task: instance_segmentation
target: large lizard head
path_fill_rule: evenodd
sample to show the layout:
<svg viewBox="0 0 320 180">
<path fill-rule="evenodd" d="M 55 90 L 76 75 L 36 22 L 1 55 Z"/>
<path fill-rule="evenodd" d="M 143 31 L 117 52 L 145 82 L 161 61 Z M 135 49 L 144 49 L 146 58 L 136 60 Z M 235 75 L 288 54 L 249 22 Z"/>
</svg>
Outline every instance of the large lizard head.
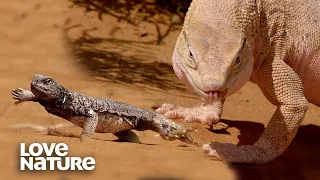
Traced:
<svg viewBox="0 0 320 180">
<path fill-rule="evenodd" d="M 201 96 L 210 102 L 219 100 L 231 95 L 241 88 L 249 79 L 251 75 L 253 67 L 253 55 L 250 43 L 245 34 L 230 23 L 228 19 L 233 11 L 231 8 L 228 13 L 228 6 L 223 6 L 223 2 L 219 0 L 220 10 L 218 5 L 214 6 L 211 1 L 199 1 L 192 3 L 186 18 L 183 29 L 178 38 L 173 55 L 173 67 L 176 74 L 179 78 L 183 80 L 185 84 L 195 90 Z M 211 9 L 211 13 L 206 11 Z"/>
<path fill-rule="evenodd" d="M 31 83 L 31 89 L 32 93 L 36 96 L 37 99 L 46 100 L 54 100 L 59 99 L 64 88 L 50 77 L 37 74 L 35 74 Z"/>
</svg>

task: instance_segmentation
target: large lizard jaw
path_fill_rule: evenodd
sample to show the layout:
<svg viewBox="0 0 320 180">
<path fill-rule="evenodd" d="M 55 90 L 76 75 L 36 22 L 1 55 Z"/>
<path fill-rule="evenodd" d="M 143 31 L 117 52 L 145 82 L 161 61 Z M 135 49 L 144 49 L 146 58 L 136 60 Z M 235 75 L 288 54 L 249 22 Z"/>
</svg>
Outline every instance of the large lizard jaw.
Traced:
<svg viewBox="0 0 320 180">
<path fill-rule="evenodd" d="M 200 96 L 204 99 L 210 104 L 211 104 L 214 102 L 216 102 L 225 97 L 228 91 L 228 89 L 226 89 L 222 91 L 212 91 L 206 92 L 197 87 L 198 86 L 194 83 L 192 78 L 190 74 L 186 74 L 177 64 L 173 64 L 174 70 L 177 76 L 188 88 L 193 90 Z"/>
<path fill-rule="evenodd" d="M 179 60 L 175 59 L 173 62 L 173 68 L 176 75 L 188 88 L 193 90 L 200 96 L 204 99 L 205 99 L 207 103 L 211 104 L 220 100 L 221 99 L 225 98 L 226 95 L 228 91 L 228 89 L 224 89 L 223 91 L 212 91 L 206 92 L 200 89 L 194 82 L 191 74 L 185 72 L 185 71 L 181 66 L 180 62 L 176 62 Z"/>
</svg>

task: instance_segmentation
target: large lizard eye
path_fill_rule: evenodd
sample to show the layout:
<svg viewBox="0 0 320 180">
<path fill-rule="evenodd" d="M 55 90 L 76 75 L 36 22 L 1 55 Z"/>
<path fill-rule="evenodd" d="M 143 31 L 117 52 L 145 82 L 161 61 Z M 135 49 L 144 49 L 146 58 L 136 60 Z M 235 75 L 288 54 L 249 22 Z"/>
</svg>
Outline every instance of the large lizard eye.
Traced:
<svg viewBox="0 0 320 180">
<path fill-rule="evenodd" d="M 233 70 L 237 70 L 241 67 L 242 63 L 242 61 L 240 57 L 238 56 L 234 62 L 233 69 Z"/>
<path fill-rule="evenodd" d="M 188 56 L 189 58 L 187 62 L 187 65 L 192 68 L 195 69 L 197 68 L 197 64 L 195 60 L 194 54 L 192 50 L 192 47 L 190 46 L 188 46 L 189 51 Z"/>
<path fill-rule="evenodd" d="M 242 62 L 240 58 L 240 56 L 238 56 L 235 61 L 234 63 L 235 67 L 239 67 L 240 66 Z M 246 40 L 246 38 L 244 38 L 244 39 L 241 50 L 242 51 L 245 46 Z"/>
<path fill-rule="evenodd" d="M 189 58 L 193 59 L 194 58 L 194 54 L 191 46 L 189 44 L 188 48 L 189 52 L 188 57 L 189 55 Z"/>
<path fill-rule="evenodd" d="M 241 64 L 240 56 L 239 58 L 238 56 L 235 62 L 235 65 L 237 65 Z"/>
<path fill-rule="evenodd" d="M 191 51 L 189 49 L 189 58 L 193 58 L 193 55 Z"/>
</svg>

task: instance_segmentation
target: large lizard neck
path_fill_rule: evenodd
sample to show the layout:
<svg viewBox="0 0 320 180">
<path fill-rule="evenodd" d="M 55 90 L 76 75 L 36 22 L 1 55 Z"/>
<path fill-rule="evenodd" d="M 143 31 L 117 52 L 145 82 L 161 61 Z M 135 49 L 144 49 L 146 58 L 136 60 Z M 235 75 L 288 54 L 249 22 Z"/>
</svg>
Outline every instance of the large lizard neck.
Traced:
<svg viewBox="0 0 320 180">
<path fill-rule="evenodd" d="M 255 38 L 259 35 L 260 31 L 260 27 L 262 8 L 262 4 L 260 0 L 237 0 L 237 6 L 235 9 L 234 14 L 232 18 L 233 26 L 240 29 L 245 33 L 247 37 L 251 37 Z"/>
</svg>

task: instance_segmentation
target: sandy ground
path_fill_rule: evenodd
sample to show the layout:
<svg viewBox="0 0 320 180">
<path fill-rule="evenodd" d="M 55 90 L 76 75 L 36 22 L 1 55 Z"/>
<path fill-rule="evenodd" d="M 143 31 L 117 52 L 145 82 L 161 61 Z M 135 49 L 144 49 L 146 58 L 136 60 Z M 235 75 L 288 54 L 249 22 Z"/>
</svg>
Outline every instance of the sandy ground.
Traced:
<svg viewBox="0 0 320 180">
<path fill-rule="evenodd" d="M 201 149 L 178 141 L 165 141 L 150 131 L 137 132 L 143 144 L 115 142 L 116 137 L 111 134 L 94 134 L 94 140 L 81 143 L 78 138 L 59 137 L 25 131 L 12 131 L 7 126 L 19 123 L 32 123 L 50 125 L 65 122 L 63 119 L 47 114 L 43 107 L 35 103 L 28 103 L 16 105 L 10 95 L 12 89 L 16 87 L 28 88 L 34 74 L 38 73 L 51 76 L 67 88 L 95 97 L 108 98 L 132 104 L 150 110 L 152 106 L 167 102 L 191 107 L 201 101 L 192 91 L 187 90 L 175 76 L 171 66 L 171 56 L 175 41 L 179 32 L 179 25 L 166 34 L 167 24 L 144 23 L 134 26 L 122 20 L 112 11 L 86 11 L 81 5 L 64 0 L 36 0 L 32 1 L 22 0 L 13 0 L 0 2 L 0 92 L 1 96 L 0 107 L 0 152 L 0 175 L 1 179 L 125 179 L 170 179 L 174 180 L 191 179 L 320 179 L 320 142 L 317 138 L 320 134 L 320 110 L 311 104 L 306 117 L 295 139 L 285 153 L 275 161 L 266 165 L 228 165 L 205 156 Z M 224 133 L 215 133 L 196 123 L 191 125 L 199 129 L 194 137 L 203 142 L 215 141 L 239 144 L 252 144 L 257 140 L 275 109 L 263 96 L 255 85 L 249 83 L 235 95 L 227 99 L 222 120 L 231 127 Z M 92 172 L 19 172 L 19 142 L 63 142 L 69 145 L 69 156 L 93 156 L 97 162 L 96 169 Z M 81 128 L 70 128 L 65 130 L 79 135 Z"/>
</svg>

